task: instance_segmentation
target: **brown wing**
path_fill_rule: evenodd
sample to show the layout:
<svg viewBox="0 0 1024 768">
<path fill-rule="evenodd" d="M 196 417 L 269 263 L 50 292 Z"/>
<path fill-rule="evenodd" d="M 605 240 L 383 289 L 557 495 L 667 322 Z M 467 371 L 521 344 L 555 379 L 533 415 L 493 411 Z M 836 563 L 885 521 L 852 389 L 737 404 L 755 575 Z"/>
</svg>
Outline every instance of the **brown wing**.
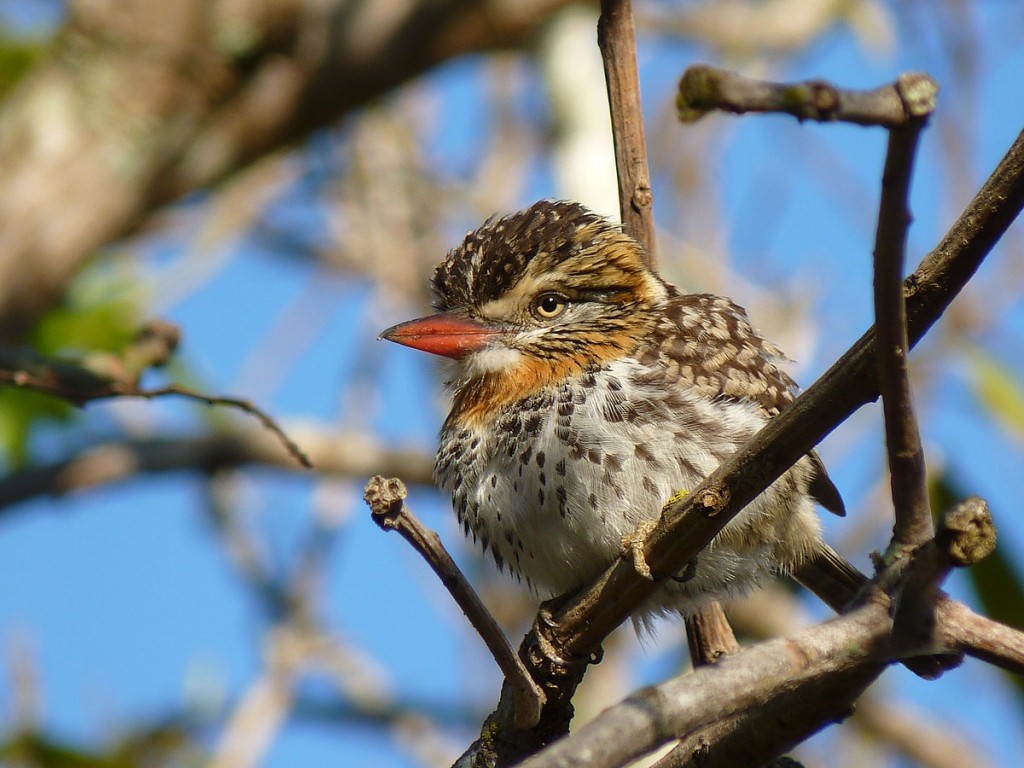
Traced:
<svg viewBox="0 0 1024 768">
<path fill-rule="evenodd" d="M 670 296 L 664 317 L 656 329 L 650 345 L 641 356 L 641 361 L 651 365 L 662 365 L 707 397 L 745 400 L 757 403 L 769 417 L 776 415 L 793 401 L 797 389 L 796 382 L 777 365 L 785 359 L 780 349 L 758 334 L 749 322 L 745 310 L 726 298 L 709 294 L 681 294 L 670 286 Z M 810 492 L 823 507 L 841 516 L 845 515 L 845 507 L 837 489 L 830 479 L 819 456 L 813 451 L 809 455 L 814 471 Z"/>
</svg>

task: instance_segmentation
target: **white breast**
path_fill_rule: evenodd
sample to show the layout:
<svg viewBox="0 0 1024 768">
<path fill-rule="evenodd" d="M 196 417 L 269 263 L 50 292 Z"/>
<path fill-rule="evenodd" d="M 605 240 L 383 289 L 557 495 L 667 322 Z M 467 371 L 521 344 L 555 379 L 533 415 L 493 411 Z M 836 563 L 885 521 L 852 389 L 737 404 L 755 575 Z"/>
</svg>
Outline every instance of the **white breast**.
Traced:
<svg viewBox="0 0 1024 768">
<path fill-rule="evenodd" d="M 663 504 L 677 492 L 691 490 L 763 425 L 765 418 L 755 405 L 728 400 L 710 401 L 676 386 L 672 391 L 636 378 L 644 372 L 636 362 L 625 360 L 613 364 L 599 372 L 531 398 L 500 417 L 494 428 L 486 430 L 445 428 L 437 467 L 438 481 L 451 495 L 461 520 L 495 558 L 544 593 L 555 595 L 577 589 L 603 571 L 621 552 L 623 539 L 643 520 L 656 518 Z M 697 577 L 680 585 L 673 584 L 666 604 L 683 609 L 692 596 L 714 589 L 720 591 L 758 579 L 773 566 L 773 531 L 768 529 L 763 546 L 739 552 L 718 539 L 698 560 Z M 817 526 L 812 503 L 785 477 L 736 517 L 727 530 L 748 529 L 755 520 L 796 504 Z"/>
</svg>

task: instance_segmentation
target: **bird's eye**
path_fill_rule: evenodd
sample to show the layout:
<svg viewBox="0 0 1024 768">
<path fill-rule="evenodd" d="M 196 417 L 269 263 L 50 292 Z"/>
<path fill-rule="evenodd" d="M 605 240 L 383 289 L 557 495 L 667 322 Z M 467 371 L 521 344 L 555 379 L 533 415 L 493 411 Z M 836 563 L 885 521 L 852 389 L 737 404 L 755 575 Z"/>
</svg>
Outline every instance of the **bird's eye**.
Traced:
<svg viewBox="0 0 1024 768">
<path fill-rule="evenodd" d="M 535 300 L 533 309 L 536 315 L 544 319 L 551 319 L 556 317 L 562 313 L 567 307 L 567 301 L 565 297 L 556 293 L 546 293 L 541 295 Z"/>
</svg>

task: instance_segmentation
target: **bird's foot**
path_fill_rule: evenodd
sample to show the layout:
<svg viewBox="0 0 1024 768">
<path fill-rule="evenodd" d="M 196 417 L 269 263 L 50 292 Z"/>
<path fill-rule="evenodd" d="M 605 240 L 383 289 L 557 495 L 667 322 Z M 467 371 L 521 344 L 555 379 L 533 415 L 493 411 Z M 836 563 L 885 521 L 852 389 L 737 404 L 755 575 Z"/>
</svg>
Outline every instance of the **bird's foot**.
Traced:
<svg viewBox="0 0 1024 768">
<path fill-rule="evenodd" d="M 622 556 L 631 558 L 634 569 L 639 575 L 650 581 L 655 580 L 645 557 L 644 550 L 648 537 L 658 525 L 656 520 L 643 520 L 634 531 L 622 537 Z"/>
</svg>

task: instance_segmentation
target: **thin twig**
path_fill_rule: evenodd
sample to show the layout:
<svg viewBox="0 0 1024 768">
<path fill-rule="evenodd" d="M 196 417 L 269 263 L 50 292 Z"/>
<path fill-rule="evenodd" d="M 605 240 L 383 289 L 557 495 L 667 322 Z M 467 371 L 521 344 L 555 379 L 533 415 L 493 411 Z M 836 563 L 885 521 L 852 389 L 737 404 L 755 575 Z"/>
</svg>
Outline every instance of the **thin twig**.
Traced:
<svg viewBox="0 0 1024 768">
<path fill-rule="evenodd" d="M 604 64 L 608 91 L 619 188 L 620 209 L 623 229 L 645 248 L 649 267 L 654 270 L 658 262 L 653 215 L 653 194 L 650 181 L 637 61 L 635 25 L 631 0 L 601 0 L 601 15 L 598 25 L 598 40 Z"/>
<path fill-rule="evenodd" d="M 895 511 L 894 534 L 888 557 L 898 557 L 932 537 L 932 527 L 925 473 L 925 462 L 913 400 L 907 361 L 908 347 L 903 279 L 907 234 L 911 217 L 908 208 L 909 190 L 917 144 L 930 112 L 916 115 L 903 126 L 890 129 L 883 179 L 874 254 L 874 294 L 879 382 L 883 405 L 892 497 Z M 904 76 L 893 86 L 899 95 L 905 93 Z M 919 77 L 915 84 L 919 91 L 922 87 Z M 934 96 L 926 102 L 934 104 Z"/>
<path fill-rule="evenodd" d="M 757 80 L 732 72 L 704 65 L 696 65 L 688 69 L 681 78 L 677 100 L 677 114 L 682 122 L 692 122 L 715 110 L 741 114 L 749 112 L 783 113 L 792 115 L 798 119 L 825 122 L 838 121 L 894 128 L 902 127 L 919 115 L 933 110 L 937 87 L 932 79 L 924 74 L 912 73 L 901 76 L 902 87 L 887 85 L 868 91 L 841 88 L 822 80 L 813 80 L 796 83 L 776 83 Z"/>
<path fill-rule="evenodd" d="M 268 430 L 278 437 L 290 455 L 305 468 L 310 470 L 313 466 L 309 458 L 303 451 L 284 431 L 277 421 L 264 411 L 247 399 L 229 396 L 218 396 L 206 394 L 178 384 L 173 384 L 164 387 L 149 389 L 144 389 L 112 385 L 110 394 L 95 397 L 136 397 L 151 399 L 169 396 L 178 396 L 204 403 L 211 406 L 226 406 L 236 408 L 253 416 Z"/>
<path fill-rule="evenodd" d="M 375 522 L 384 530 L 395 530 L 412 545 L 434 571 L 485 643 L 512 689 L 515 699 L 515 715 L 517 728 L 530 729 L 538 723 L 545 698 L 544 694 L 534 681 L 500 628 L 447 551 L 436 532 L 425 527 L 411 512 L 405 503 L 407 492 L 402 480 L 376 475 L 367 483 L 364 497 L 371 510 Z"/>
<path fill-rule="evenodd" d="M 0 382 L 54 396 L 80 406 L 93 401 L 123 397 L 134 397 L 152 399 L 170 396 L 178 396 L 202 402 L 211 406 L 219 405 L 237 408 L 255 417 L 264 427 L 277 436 L 289 454 L 305 468 L 313 468 L 309 458 L 270 415 L 248 400 L 236 397 L 211 395 L 176 384 L 158 388 L 148 389 L 126 384 L 95 379 L 96 386 L 83 390 L 68 389 L 65 382 L 55 382 L 23 371 L 13 372 L 0 370 Z"/>
</svg>

